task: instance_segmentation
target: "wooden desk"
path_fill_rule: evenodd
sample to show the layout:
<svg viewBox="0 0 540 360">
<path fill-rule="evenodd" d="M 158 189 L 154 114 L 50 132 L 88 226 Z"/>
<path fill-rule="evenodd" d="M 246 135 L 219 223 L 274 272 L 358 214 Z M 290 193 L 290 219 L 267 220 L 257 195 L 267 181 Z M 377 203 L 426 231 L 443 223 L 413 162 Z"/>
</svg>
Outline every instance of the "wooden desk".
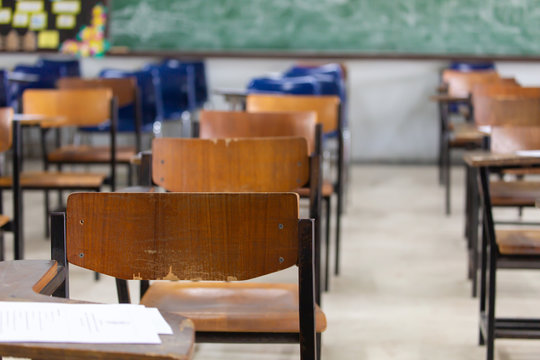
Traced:
<svg viewBox="0 0 540 360">
<path fill-rule="evenodd" d="M 466 197 L 467 201 L 466 208 L 466 235 L 469 253 L 468 264 L 469 277 L 472 281 L 472 295 L 476 297 L 477 287 L 477 280 L 476 271 L 478 267 L 478 231 L 479 219 L 478 212 L 480 206 L 479 199 L 478 178 L 479 168 L 489 168 L 496 169 L 540 166 L 540 157 L 530 156 L 523 156 L 515 154 L 495 154 L 488 151 L 471 151 L 465 153 L 463 158 L 466 165 Z"/>
<path fill-rule="evenodd" d="M 175 359 L 184 360 L 191 359 L 193 351 L 194 335 L 194 330 L 192 322 L 183 316 L 162 312 L 163 316 L 173 330 L 174 335 L 159 335 L 163 344 L 157 345 L 87 344 L 59 343 L 0 343 L 0 356 L 8 356 L 28 358 L 51 359 L 147 359 L 171 360 Z M 0 273 L 2 277 L 0 284 L 0 301 L 62 302 L 67 303 L 81 303 L 76 301 L 48 296 L 62 280 L 65 269 L 55 261 L 41 260 L 21 260 L 19 261 L 0 262 Z"/>
<path fill-rule="evenodd" d="M 62 125 L 65 120 L 65 117 L 55 116 L 48 116 L 37 114 L 22 114 L 18 113 L 13 115 L 13 121 L 19 122 L 24 126 L 36 126 L 44 124 L 45 125 Z"/>
</svg>

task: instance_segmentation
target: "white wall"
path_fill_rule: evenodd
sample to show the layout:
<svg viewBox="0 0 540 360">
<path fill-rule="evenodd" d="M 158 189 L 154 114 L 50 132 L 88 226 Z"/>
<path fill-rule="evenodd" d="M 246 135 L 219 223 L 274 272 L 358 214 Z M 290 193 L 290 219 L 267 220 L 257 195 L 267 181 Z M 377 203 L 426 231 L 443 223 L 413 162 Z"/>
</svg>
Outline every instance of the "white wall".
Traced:
<svg viewBox="0 0 540 360">
<path fill-rule="evenodd" d="M 437 129 L 438 123 L 436 106 L 427 99 L 433 94 L 439 80 L 439 70 L 447 64 L 442 61 L 397 61 L 393 60 L 369 61 L 356 60 L 346 62 L 349 72 L 349 115 L 352 138 L 352 156 L 355 161 L 414 162 L 434 162 L 437 151 Z M 282 71 L 293 64 L 295 60 L 230 59 L 213 58 L 207 60 L 207 75 L 210 88 L 244 88 L 251 78 L 265 74 Z M 95 76 L 103 67 L 134 69 L 154 59 L 150 58 L 118 58 L 86 59 L 82 62 L 83 76 Z M 498 70 L 506 77 L 514 76 L 524 85 L 540 85 L 540 63 L 527 63 L 506 62 L 497 64 Z M 0 68 L 10 68 L 19 63 L 33 63 L 38 57 L 31 55 L 0 55 Z M 207 107 L 215 109 L 227 109 L 226 105 L 220 97 L 213 95 Z"/>
</svg>

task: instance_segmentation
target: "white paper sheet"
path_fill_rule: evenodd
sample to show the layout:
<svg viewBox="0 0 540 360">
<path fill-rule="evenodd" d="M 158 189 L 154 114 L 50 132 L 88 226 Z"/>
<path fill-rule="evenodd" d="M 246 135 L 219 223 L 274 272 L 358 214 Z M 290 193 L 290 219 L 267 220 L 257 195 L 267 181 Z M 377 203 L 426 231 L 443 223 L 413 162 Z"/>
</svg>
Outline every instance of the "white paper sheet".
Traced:
<svg viewBox="0 0 540 360">
<path fill-rule="evenodd" d="M 519 156 L 530 157 L 540 157 L 540 150 L 523 150 L 522 151 L 518 151 L 515 153 Z"/>
<path fill-rule="evenodd" d="M 149 309 L 139 305 L 71 304 L 12 302 L 0 302 L 0 342 L 47 342 L 121 344 L 160 344 L 161 341 L 158 334 L 172 334 L 172 331 L 157 309 Z"/>
</svg>

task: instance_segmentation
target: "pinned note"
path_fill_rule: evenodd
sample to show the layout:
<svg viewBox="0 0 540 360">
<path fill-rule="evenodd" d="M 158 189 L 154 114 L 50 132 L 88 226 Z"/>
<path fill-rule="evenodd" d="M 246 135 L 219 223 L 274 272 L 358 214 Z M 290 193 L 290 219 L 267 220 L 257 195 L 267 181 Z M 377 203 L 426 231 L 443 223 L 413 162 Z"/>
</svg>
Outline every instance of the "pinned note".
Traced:
<svg viewBox="0 0 540 360">
<path fill-rule="evenodd" d="M 12 12 L 11 8 L 1 8 L 0 11 L 0 24 L 10 24 L 11 22 L 12 16 Z"/>
<path fill-rule="evenodd" d="M 52 12 L 55 14 L 76 14 L 80 13 L 81 9 L 81 2 L 77 0 L 78 1 L 54 1 L 52 4 Z"/>
<path fill-rule="evenodd" d="M 42 0 L 21 0 L 17 2 L 16 12 L 24 12 L 31 13 L 42 12 L 44 9 L 44 4 Z"/>
<path fill-rule="evenodd" d="M 61 14 L 56 17 L 56 27 L 59 29 L 71 29 L 75 28 L 76 24 L 76 19 L 74 15 L 66 14 Z"/>
<path fill-rule="evenodd" d="M 60 38 L 59 33 L 57 30 L 47 30 L 43 31 L 40 31 L 38 35 L 38 48 L 45 49 L 57 49 L 59 45 Z"/>
<path fill-rule="evenodd" d="M 29 14 L 25 12 L 15 12 L 13 16 L 12 26 L 16 28 L 23 28 L 28 27 L 29 19 Z"/>
<path fill-rule="evenodd" d="M 32 30 L 42 30 L 46 28 L 47 26 L 47 15 L 44 11 L 40 13 L 36 13 L 32 14 L 30 18 L 29 29 Z"/>
</svg>

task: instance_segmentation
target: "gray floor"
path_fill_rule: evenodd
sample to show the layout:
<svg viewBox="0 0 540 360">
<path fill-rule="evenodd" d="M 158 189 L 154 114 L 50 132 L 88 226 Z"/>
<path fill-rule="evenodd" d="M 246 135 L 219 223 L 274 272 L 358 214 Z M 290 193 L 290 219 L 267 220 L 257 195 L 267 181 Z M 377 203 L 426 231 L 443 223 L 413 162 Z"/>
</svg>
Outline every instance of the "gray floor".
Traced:
<svg viewBox="0 0 540 360">
<path fill-rule="evenodd" d="M 324 295 L 323 304 L 328 320 L 328 329 L 323 336 L 323 358 L 329 359 L 482 359 L 485 355 L 484 349 L 477 345 L 477 331 L 478 303 L 470 297 L 470 285 L 466 278 L 466 256 L 463 235 L 463 173 L 459 167 L 453 170 L 453 211 L 450 217 L 443 216 L 443 189 L 437 185 L 435 167 L 357 166 L 352 171 L 352 182 L 348 196 L 348 211 L 343 223 L 342 275 L 332 279 L 331 291 Z M 498 283 L 498 314 L 540 316 L 540 279 L 535 271 L 502 271 Z M 217 345 L 197 345 L 195 359 L 298 359 L 298 348 L 293 345 Z M 27 244 L 27 258 L 48 258 L 49 244 L 43 236 L 42 194 L 29 192 L 25 197 L 25 228 Z M 73 298 L 105 302 L 116 301 L 113 281 L 107 278 L 94 283 L 92 273 L 79 269 L 71 269 L 71 290 Z M 540 358 L 540 341 L 505 341 L 496 341 L 497 360 L 511 359 L 524 360 Z M 273 276 L 271 280 L 296 282 L 295 273 L 287 271 Z M 540 211 L 532 209 L 525 211 L 525 218 L 540 220 Z M 505 211 L 497 216 L 513 218 L 518 214 L 514 211 Z M 11 238 L 8 234 L 7 252 L 11 255 Z M 136 284 L 132 284 L 132 296 L 137 294 Z"/>
</svg>

